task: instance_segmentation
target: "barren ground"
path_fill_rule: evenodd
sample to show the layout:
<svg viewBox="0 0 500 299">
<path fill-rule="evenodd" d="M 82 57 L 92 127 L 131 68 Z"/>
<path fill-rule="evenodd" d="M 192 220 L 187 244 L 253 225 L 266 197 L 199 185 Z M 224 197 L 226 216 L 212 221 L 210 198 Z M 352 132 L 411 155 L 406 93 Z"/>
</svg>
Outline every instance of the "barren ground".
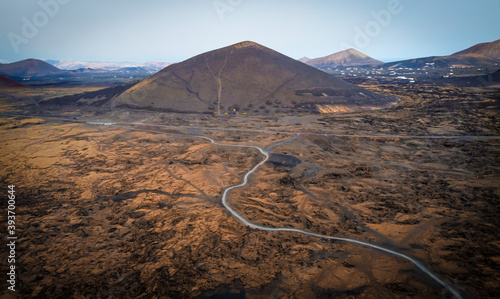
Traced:
<svg viewBox="0 0 500 299">
<path fill-rule="evenodd" d="M 398 86 L 366 86 L 404 97 L 404 102 L 390 110 L 297 117 L 206 116 L 77 107 L 35 106 L 32 98 L 72 92 L 67 90 L 2 91 L 0 97 L 0 185 L 5 195 L 9 184 L 16 185 L 18 291 L 13 295 L 2 286 L 2 298 L 21 297 L 64 298 L 140 297 L 307 298 L 438 298 L 450 296 L 444 289 L 406 260 L 350 243 L 329 241 L 290 232 L 268 232 L 251 229 L 238 222 L 220 202 L 224 188 L 240 183 L 244 174 L 264 158 L 257 150 L 216 145 L 194 135 L 207 136 L 225 144 L 254 145 L 264 148 L 287 141 L 270 149 L 272 156 L 251 178 L 248 186 L 231 191 L 228 203 L 249 220 L 271 227 L 294 227 L 326 235 L 352 238 L 380 245 L 416 258 L 466 296 L 474 298 L 494 298 L 500 293 L 500 240 L 498 219 L 500 190 L 498 90 L 462 89 L 454 87 Z M 2 213 L 2 231 L 6 231 L 6 213 Z M 2 200 L 2 210 L 7 211 L 6 200 Z M 2 250 L 1 260 L 6 260 L 6 250 Z"/>
</svg>

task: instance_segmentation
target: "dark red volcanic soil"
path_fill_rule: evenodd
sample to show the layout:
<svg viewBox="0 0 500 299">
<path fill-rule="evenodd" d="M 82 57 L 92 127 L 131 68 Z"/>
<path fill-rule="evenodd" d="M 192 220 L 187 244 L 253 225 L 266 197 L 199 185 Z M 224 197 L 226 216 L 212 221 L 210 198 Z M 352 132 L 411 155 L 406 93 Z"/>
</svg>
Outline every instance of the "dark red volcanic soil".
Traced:
<svg viewBox="0 0 500 299">
<path fill-rule="evenodd" d="M 0 75 L 0 88 L 18 87 L 22 87 L 23 86 L 22 84 L 7 77 L 2 75 Z"/>
</svg>

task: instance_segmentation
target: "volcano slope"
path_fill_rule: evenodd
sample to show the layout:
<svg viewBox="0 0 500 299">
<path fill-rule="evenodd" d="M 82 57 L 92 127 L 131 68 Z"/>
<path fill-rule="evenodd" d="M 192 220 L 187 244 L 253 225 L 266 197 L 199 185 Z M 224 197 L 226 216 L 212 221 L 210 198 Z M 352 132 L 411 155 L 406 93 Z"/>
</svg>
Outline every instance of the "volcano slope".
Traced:
<svg viewBox="0 0 500 299">
<path fill-rule="evenodd" d="M 256 43 L 247 41 L 199 55 L 180 63 L 172 65 L 149 78 L 143 80 L 122 93 L 111 101 L 111 107 L 124 107 L 163 109 L 169 111 L 195 112 L 202 113 L 245 112 L 249 114 L 272 114 L 277 113 L 298 114 L 300 109 L 311 111 L 317 111 L 324 106 L 339 106 L 345 110 L 357 110 L 369 107 L 382 107 L 396 101 L 395 97 L 380 95 L 348 83 Z"/>
<path fill-rule="evenodd" d="M 22 87 L 23 85 L 5 76 L 1 75 L 0 76 L 0 88 L 5 88 L 18 87 Z"/>
<path fill-rule="evenodd" d="M 323 57 L 307 60 L 305 63 L 316 68 L 327 70 L 330 68 L 346 67 L 357 66 L 375 66 L 383 64 L 383 62 L 376 60 L 369 56 L 356 50 L 351 48 L 343 51 L 339 52 Z"/>
</svg>

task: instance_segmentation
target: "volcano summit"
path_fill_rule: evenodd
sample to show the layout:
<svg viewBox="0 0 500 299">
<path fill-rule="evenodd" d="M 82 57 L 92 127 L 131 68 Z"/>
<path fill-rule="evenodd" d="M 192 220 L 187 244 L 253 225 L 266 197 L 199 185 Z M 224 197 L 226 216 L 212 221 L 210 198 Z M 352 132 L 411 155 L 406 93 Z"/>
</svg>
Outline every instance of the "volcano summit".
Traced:
<svg viewBox="0 0 500 299">
<path fill-rule="evenodd" d="M 294 113 L 304 111 L 320 111 L 329 106 L 341 107 L 340 110 L 358 110 L 369 107 L 383 107 L 395 102 L 396 98 L 377 94 L 353 85 L 254 42 L 247 41 L 198 55 L 183 62 L 171 65 L 154 75 L 139 82 L 111 100 L 111 106 L 117 107 L 143 108 L 179 112 L 214 113 L 249 111 L 257 114 L 280 113 Z"/>
</svg>

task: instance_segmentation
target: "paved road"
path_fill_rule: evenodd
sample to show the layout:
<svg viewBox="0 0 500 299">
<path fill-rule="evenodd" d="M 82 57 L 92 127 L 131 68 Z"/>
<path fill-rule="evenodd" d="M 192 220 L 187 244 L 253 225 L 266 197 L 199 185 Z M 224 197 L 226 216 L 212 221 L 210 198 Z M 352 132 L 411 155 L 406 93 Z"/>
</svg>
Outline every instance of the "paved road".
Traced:
<svg viewBox="0 0 500 299">
<path fill-rule="evenodd" d="M 138 123 L 117 123 L 101 121 L 84 121 L 66 118 L 7 114 L 0 114 L 0 116 L 11 117 L 37 118 L 69 122 L 84 123 L 94 125 L 104 125 L 126 127 L 132 126 L 137 127 L 178 128 L 183 128 L 226 131 L 239 131 L 248 132 L 296 134 L 293 138 L 278 143 L 270 147 L 266 150 L 260 147 L 252 145 L 244 145 L 220 143 L 211 138 L 200 135 L 178 134 L 169 133 L 145 129 L 136 129 L 142 131 L 148 131 L 163 134 L 183 136 L 187 137 L 204 139 L 215 145 L 221 146 L 254 149 L 260 152 L 264 156 L 262 160 L 245 174 L 241 183 L 228 187 L 223 191 L 222 198 L 222 202 L 225 208 L 237 219 L 243 224 L 253 229 L 275 232 L 292 232 L 319 238 L 351 243 L 375 249 L 404 259 L 410 262 L 457 298 L 461 299 L 462 297 L 458 291 L 444 280 L 425 267 L 421 262 L 410 256 L 378 245 L 355 239 L 323 235 L 296 228 L 276 227 L 267 227 L 257 223 L 252 222 L 232 208 L 227 202 L 230 191 L 248 185 L 248 178 L 253 174 L 269 159 L 270 155 L 269 149 L 293 140 L 297 138 L 301 135 L 315 135 L 341 137 L 366 138 L 392 138 L 427 139 L 500 139 L 500 136 L 416 136 L 394 135 L 347 135 L 312 133 L 303 133 L 280 131 L 269 131 L 223 128 L 180 126 L 159 125 Z"/>
<path fill-rule="evenodd" d="M 234 189 L 246 186 L 248 183 L 249 176 L 256 172 L 258 168 L 264 164 L 269 159 L 270 153 L 261 148 L 256 146 L 236 145 L 219 143 L 209 137 L 201 136 L 194 136 L 208 140 L 215 145 L 257 149 L 264 157 L 261 161 L 245 174 L 241 183 L 236 185 L 231 186 L 225 189 L 222 196 L 222 203 L 230 213 L 242 223 L 253 229 L 276 232 L 294 232 L 319 238 L 347 242 L 352 243 L 378 250 L 404 259 L 412 263 L 423 272 L 446 289 L 457 298 L 461 299 L 463 297 L 452 286 L 425 267 L 423 264 L 412 257 L 399 252 L 366 242 L 350 238 L 338 237 L 323 235 L 296 228 L 274 227 L 267 227 L 250 221 L 236 211 L 228 204 L 227 200 L 229 192 Z"/>
<path fill-rule="evenodd" d="M 180 125 L 147 124 L 140 122 L 120 122 L 98 121 L 91 121 L 68 118 L 47 116 L 0 113 L 0 117 L 11 117 L 32 118 L 36 118 L 66 122 L 77 123 L 82 123 L 94 125 L 134 126 L 143 127 L 152 127 L 174 129 L 194 129 L 212 131 L 246 132 L 253 133 L 263 133 L 274 134 L 278 133 L 287 135 L 308 136 L 342 137 L 347 138 L 378 139 L 448 139 L 471 140 L 500 140 L 500 136 L 484 136 L 462 135 L 388 135 L 354 134 L 342 134 L 323 132 L 308 132 L 294 131 L 272 130 L 243 129 L 237 128 L 211 127 L 190 126 Z"/>
</svg>

